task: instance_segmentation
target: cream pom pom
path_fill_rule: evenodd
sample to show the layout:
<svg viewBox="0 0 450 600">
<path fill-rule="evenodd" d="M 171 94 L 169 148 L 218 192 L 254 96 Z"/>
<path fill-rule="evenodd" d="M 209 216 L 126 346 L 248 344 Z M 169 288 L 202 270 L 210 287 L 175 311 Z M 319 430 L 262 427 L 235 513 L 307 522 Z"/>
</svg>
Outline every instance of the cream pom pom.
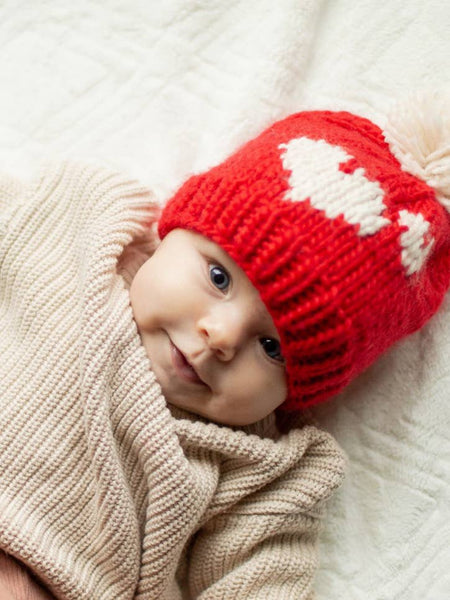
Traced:
<svg viewBox="0 0 450 600">
<path fill-rule="evenodd" d="M 392 152 L 400 162 L 405 170 L 417 176 L 423 180 L 436 191 L 438 199 L 450 213 L 450 90 L 441 91 L 421 93 L 411 97 L 395 106 L 384 128 L 384 136 L 389 145 Z"/>
</svg>

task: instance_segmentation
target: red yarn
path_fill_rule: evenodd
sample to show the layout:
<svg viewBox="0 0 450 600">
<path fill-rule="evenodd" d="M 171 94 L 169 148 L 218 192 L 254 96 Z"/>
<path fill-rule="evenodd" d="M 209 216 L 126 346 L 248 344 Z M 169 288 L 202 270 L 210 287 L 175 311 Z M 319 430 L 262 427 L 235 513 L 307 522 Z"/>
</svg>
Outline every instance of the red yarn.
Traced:
<svg viewBox="0 0 450 600">
<path fill-rule="evenodd" d="M 437 310 L 450 283 L 450 216 L 436 200 L 434 191 L 422 181 L 403 170 L 386 143 L 380 129 L 368 120 L 345 112 L 318 111 L 298 113 L 278 122 L 241 148 L 220 165 L 201 175 L 191 177 L 165 207 L 158 227 L 161 238 L 174 228 L 190 229 L 206 236 L 221 246 L 241 267 L 258 290 L 279 332 L 287 370 L 289 395 L 282 408 L 294 410 L 326 400 L 338 392 L 397 340 L 419 329 Z M 344 157 L 333 169 L 328 163 L 337 151 Z M 295 167 L 287 168 L 284 163 L 291 149 Z M 419 243 L 408 241 L 413 234 L 420 237 Z M 305 186 L 304 198 L 295 177 Z M 424 252 L 428 244 L 432 244 L 430 252 Z M 383 202 L 377 213 L 376 202 Z M 313 151 L 311 162 L 308 147 Z"/>
</svg>

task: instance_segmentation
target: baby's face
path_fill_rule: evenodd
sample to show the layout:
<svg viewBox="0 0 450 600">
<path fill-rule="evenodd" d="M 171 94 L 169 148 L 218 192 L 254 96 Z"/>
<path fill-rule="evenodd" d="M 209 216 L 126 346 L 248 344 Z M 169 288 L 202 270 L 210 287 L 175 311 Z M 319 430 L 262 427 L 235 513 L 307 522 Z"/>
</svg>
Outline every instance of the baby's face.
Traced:
<svg viewBox="0 0 450 600">
<path fill-rule="evenodd" d="M 242 270 L 219 246 L 202 236 L 186 230 L 176 229 L 166 236 L 150 259 L 146 261 L 136 274 L 130 289 L 131 304 L 142 341 L 165 397 L 171 404 L 220 423 L 231 425 L 247 425 L 265 417 L 285 400 L 287 393 L 285 369 L 276 328 L 258 293 Z"/>
</svg>

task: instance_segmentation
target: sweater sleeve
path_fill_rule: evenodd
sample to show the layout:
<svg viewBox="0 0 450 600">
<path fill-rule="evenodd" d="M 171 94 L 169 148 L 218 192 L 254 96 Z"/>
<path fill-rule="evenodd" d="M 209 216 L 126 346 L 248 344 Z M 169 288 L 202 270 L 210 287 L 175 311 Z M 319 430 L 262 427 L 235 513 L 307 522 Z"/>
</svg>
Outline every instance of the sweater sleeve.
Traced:
<svg viewBox="0 0 450 600">
<path fill-rule="evenodd" d="M 190 559 L 191 587 L 192 598 L 200 600 L 224 600 L 240 598 L 248 600 L 313 600 L 313 582 L 318 563 L 317 556 L 317 540 L 319 528 L 319 519 L 315 516 L 299 515 L 259 515 L 250 517 L 246 515 L 224 515 L 210 523 L 200 533 L 191 551 Z"/>
<path fill-rule="evenodd" d="M 342 481 L 344 468 L 344 456 L 330 439 L 324 439 L 310 448 L 296 467 L 230 510 L 211 518 L 196 535 L 189 550 L 189 587 L 192 598 L 198 600 L 233 600 L 237 599 L 256 600 L 310 600 L 314 599 L 313 584 L 318 565 L 318 539 L 325 508 L 325 501 Z"/>
</svg>

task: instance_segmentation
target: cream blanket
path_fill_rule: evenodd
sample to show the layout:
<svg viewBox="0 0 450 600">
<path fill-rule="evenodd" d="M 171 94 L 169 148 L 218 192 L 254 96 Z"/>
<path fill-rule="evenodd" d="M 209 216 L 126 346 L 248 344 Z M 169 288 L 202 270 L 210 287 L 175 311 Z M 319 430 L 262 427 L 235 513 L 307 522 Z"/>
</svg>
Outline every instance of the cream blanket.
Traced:
<svg viewBox="0 0 450 600">
<path fill-rule="evenodd" d="M 34 182 L 26 187 L 5 178 L 0 179 L 0 359 L 0 546 L 29 565 L 57 597 L 72 600 L 178 599 L 195 598 L 310 599 L 317 562 L 317 534 L 324 501 L 342 479 L 343 456 L 331 437 L 310 425 L 281 436 L 276 433 L 273 417 L 243 431 L 222 427 L 182 414 L 172 415 L 160 392 L 133 321 L 126 284 L 145 254 L 145 239 L 152 245 L 151 225 L 157 213 L 148 190 L 109 170 L 66 164 L 46 167 Z"/>
</svg>

